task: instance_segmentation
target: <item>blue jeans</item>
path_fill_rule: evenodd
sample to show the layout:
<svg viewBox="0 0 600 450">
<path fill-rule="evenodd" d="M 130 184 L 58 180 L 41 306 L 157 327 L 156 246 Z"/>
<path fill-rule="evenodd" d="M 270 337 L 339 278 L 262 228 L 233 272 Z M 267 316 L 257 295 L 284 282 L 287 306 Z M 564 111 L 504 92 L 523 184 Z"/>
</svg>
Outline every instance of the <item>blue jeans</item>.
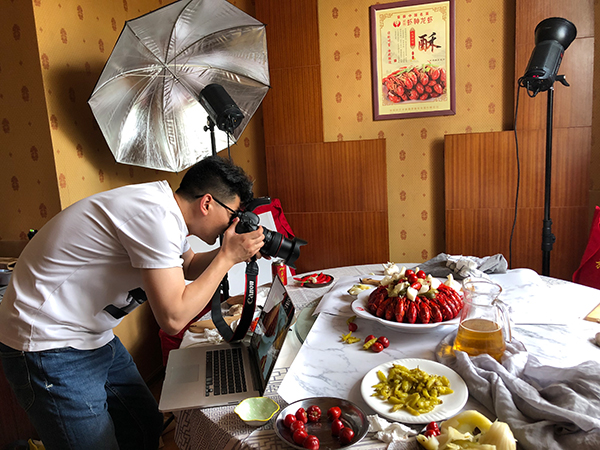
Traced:
<svg viewBox="0 0 600 450">
<path fill-rule="evenodd" d="M 116 336 L 112 341 L 100 348 L 92 350 L 77 350 L 69 347 L 38 352 L 25 352 L 16 350 L 0 343 L 0 355 L 4 372 L 20 404 L 24 408 L 47 450 L 142 450 L 157 450 L 162 429 L 163 417 L 154 398 L 139 373 L 130 355 Z"/>
</svg>

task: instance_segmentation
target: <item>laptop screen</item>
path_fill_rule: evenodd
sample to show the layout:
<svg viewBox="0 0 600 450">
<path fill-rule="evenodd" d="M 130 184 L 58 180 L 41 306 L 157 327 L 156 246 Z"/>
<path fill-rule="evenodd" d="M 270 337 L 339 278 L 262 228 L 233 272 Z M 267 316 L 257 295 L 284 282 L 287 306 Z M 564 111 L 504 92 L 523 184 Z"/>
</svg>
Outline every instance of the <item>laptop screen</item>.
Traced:
<svg viewBox="0 0 600 450">
<path fill-rule="evenodd" d="M 278 277 L 274 277 L 273 283 L 268 295 L 257 325 L 251 338 L 249 349 L 253 356 L 252 360 L 257 361 L 258 365 L 257 371 L 259 375 L 261 385 L 260 390 L 262 393 L 266 387 L 288 331 L 294 316 L 295 309 L 281 281 Z"/>
</svg>

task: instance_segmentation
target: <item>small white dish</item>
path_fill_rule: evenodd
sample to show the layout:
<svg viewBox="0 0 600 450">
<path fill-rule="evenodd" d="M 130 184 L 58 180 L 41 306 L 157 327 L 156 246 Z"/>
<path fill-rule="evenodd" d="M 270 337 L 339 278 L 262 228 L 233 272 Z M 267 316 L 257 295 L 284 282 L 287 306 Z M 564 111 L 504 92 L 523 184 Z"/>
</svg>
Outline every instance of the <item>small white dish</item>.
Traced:
<svg viewBox="0 0 600 450">
<path fill-rule="evenodd" d="M 270 398 L 266 397 L 251 397 L 242 401 L 235 407 L 234 412 L 247 424 L 251 426 L 261 426 L 265 424 L 278 412 L 280 408 L 278 404 Z"/>
</svg>

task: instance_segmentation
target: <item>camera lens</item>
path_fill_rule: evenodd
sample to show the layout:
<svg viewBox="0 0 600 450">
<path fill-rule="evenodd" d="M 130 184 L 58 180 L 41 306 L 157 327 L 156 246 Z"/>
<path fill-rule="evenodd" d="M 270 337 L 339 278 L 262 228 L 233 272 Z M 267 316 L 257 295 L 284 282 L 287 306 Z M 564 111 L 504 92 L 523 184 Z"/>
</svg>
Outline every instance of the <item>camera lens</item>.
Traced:
<svg viewBox="0 0 600 450">
<path fill-rule="evenodd" d="M 264 240 L 264 244 L 261 250 L 262 254 L 267 256 L 276 257 L 283 259 L 285 264 L 293 268 L 295 268 L 294 264 L 300 255 L 300 246 L 308 244 L 307 242 L 297 238 L 289 239 L 285 237 L 281 234 L 267 229 L 263 227 Z"/>
<path fill-rule="evenodd" d="M 261 249 L 261 253 L 268 256 L 277 256 L 283 240 L 283 235 L 279 233 L 275 232 L 263 227 L 264 241 L 263 247 Z"/>
<path fill-rule="evenodd" d="M 308 244 L 302 239 L 294 238 L 290 239 L 279 233 L 263 227 L 264 243 L 260 251 L 264 256 L 275 257 L 283 259 L 285 264 L 295 269 L 294 263 L 300 255 L 300 246 Z M 235 217 L 239 217 L 240 220 L 236 226 L 236 232 L 240 234 L 254 231 L 258 229 L 260 220 L 258 216 L 253 212 L 249 211 L 244 211 L 236 214 Z"/>
</svg>

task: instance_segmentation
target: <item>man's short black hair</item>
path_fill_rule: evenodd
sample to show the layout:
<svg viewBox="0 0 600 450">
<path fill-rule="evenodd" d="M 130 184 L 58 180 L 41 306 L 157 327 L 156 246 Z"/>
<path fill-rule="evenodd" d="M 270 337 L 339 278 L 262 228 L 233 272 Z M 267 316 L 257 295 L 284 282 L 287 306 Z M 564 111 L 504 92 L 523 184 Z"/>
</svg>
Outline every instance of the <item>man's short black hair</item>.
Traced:
<svg viewBox="0 0 600 450">
<path fill-rule="evenodd" d="M 253 183 L 250 178 L 241 167 L 235 165 L 227 159 L 217 156 L 209 156 L 190 167 L 184 176 L 176 193 L 190 202 L 208 193 L 214 196 L 221 201 L 231 201 L 237 194 L 240 198 L 242 206 L 246 204 L 253 198 L 253 193 L 252 189 Z"/>
</svg>

